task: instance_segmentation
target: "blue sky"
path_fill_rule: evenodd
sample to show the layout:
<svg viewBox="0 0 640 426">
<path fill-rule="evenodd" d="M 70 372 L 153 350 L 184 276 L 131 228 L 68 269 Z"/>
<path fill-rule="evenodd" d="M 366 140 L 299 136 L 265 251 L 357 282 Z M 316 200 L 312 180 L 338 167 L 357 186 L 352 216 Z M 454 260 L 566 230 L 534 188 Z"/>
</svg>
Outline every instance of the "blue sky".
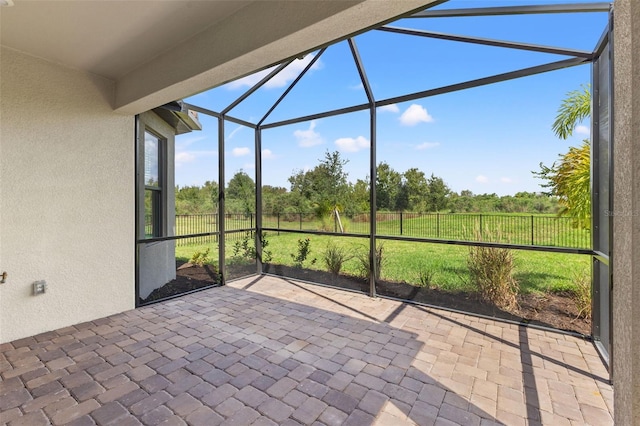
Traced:
<svg viewBox="0 0 640 426">
<path fill-rule="evenodd" d="M 571 139 L 565 141 L 557 139 L 550 129 L 558 107 L 566 93 L 590 82 L 590 65 L 585 65 L 553 72 L 378 108 L 377 160 L 386 162 L 399 173 L 414 167 L 441 177 L 456 192 L 466 189 L 479 193 L 515 194 L 520 191 L 540 191 L 540 181 L 530 174 L 542 162 L 549 165 L 571 145 L 576 145 L 589 135 L 588 123 L 579 126 Z M 565 59 L 563 56 L 445 41 L 374 31 L 354 38 L 377 100 L 456 83 Z M 368 110 L 263 130 L 263 184 L 289 188 L 287 178 L 295 171 L 313 168 L 327 151 L 339 150 L 348 163 L 345 168 L 352 183 L 369 175 L 370 130 Z M 592 51 L 606 25 L 607 16 L 603 13 L 421 19 L 406 19 L 390 24 L 394 26 Z M 269 123 L 367 102 L 347 44 L 341 43 L 329 48 L 264 123 Z M 217 180 L 217 120 L 201 115 L 202 131 L 179 136 L 176 141 L 176 184 L 181 185 L 199 185 L 208 180 Z M 231 111 L 230 115 L 256 123 L 298 74 L 318 52 L 296 61 L 275 78 Z M 241 169 L 254 178 L 254 130 L 227 121 L 225 126 L 226 144 L 226 181 Z M 219 112 L 263 77 L 267 70 L 188 98 L 187 102 Z M 525 3 L 514 1 L 452 1 L 437 8 L 513 5 Z M 531 4 L 560 2 L 526 1 Z"/>
</svg>

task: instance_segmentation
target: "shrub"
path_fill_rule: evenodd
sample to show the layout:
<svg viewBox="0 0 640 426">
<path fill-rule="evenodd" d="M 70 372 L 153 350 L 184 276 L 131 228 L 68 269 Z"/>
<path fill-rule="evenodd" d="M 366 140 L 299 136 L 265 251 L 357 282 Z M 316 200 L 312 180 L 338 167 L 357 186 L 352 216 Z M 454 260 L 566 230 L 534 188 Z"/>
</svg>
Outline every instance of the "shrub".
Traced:
<svg viewBox="0 0 640 426">
<path fill-rule="evenodd" d="M 344 263 L 352 258 L 352 256 L 349 256 L 345 248 L 337 245 L 330 240 L 323 255 L 323 260 L 329 272 L 337 276 L 340 272 Z"/>
<path fill-rule="evenodd" d="M 311 251 L 310 246 L 310 238 L 303 239 L 299 239 L 297 242 L 297 250 L 296 254 L 292 253 L 290 255 L 293 260 L 295 267 L 301 268 L 306 260 L 307 260 L 309 255 Z M 312 266 L 317 261 L 316 257 L 311 260 Z"/>
<path fill-rule="evenodd" d="M 573 296 L 578 312 L 577 317 L 588 319 L 592 317 L 591 282 L 591 276 L 583 271 L 574 275 L 574 280 L 575 288 L 573 291 Z"/>
<path fill-rule="evenodd" d="M 238 262 L 242 261 L 255 259 L 255 249 L 251 243 L 251 233 L 247 232 L 243 237 L 243 239 L 234 243 L 233 249 L 232 260 Z"/>
<path fill-rule="evenodd" d="M 514 266 L 514 256 L 512 251 L 504 248 L 472 246 L 469 250 L 467 261 L 472 285 L 476 287 L 482 299 L 495 305 L 501 309 L 510 310 L 516 307 L 517 303 L 516 298 L 518 291 L 517 283 L 513 276 Z"/>
<path fill-rule="evenodd" d="M 262 256 L 262 262 L 266 262 L 267 263 L 271 261 L 273 256 L 272 255 L 272 251 L 265 249 L 269 245 L 269 241 L 267 239 L 267 235 L 264 231 L 261 235 L 260 240 Z M 256 256 L 255 249 L 254 251 L 254 257 L 253 255 L 254 259 Z"/>
<path fill-rule="evenodd" d="M 384 251 L 384 244 L 382 243 L 377 246 L 375 253 L 375 263 L 374 268 L 371 267 L 370 260 L 369 250 L 359 253 L 357 257 L 359 262 L 360 270 L 360 276 L 364 278 L 369 278 L 373 272 L 375 280 L 376 279 L 380 278 L 382 268 L 385 262 L 383 255 Z"/>
<path fill-rule="evenodd" d="M 244 236 L 242 240 L 235 242 L 233 247 L 232 262 L 243 262 L 255 260 L 257 258 L 257 254 L 253 240 L 253 235 L 248 231 Z M 264 231 L 261 235 L 260 241 L 262 249 L 262 262 L 270 262 L 272 259 L 272 252 L 266 249 L 270 242 L 266 239 L 267 235 Z"/>
<path fill-rule="evenodd" d="M 334 222 L 333 217 L 328 215 L 326 215 L 318 217 L 319 221 L 318 230 L 324 232 L 334 232 Z"/>
<path fill-rule="evenodd" d="M 205 249 L 207 250 L 201 251 L 199 250 L 195 252 L 192 256 L 190 260 L 190 263 L 201 267 L 205 264 L 210 262 L 209 251 L 210 253 L 210 248 Z"/>
</svg>

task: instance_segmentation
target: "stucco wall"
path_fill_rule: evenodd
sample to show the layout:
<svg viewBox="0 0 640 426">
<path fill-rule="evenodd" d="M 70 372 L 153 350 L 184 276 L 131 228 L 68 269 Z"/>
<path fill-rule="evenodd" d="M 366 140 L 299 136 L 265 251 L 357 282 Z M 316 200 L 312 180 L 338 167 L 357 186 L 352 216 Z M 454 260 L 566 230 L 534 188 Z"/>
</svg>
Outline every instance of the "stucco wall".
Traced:
<svg viewBox="0 0 640 426">
<path fill-rule="evenodd" d="M 115 86 L 110 81 L 35 58 L 2 47 L 0 61 L 0 241 L 0 270 L 9 273 L 7 282 L 0 285 L 0 343 L 120 312 L 134 307 L 134 117 L 115 114 L 111 108 Z M 46 294 L 32 296 L 32 282 L 45 279 L 48 286 Z"/>
<path fill-rule="evenodd" d="M 621 425 L 640 425 L 640 3 L 636 0 L 616 0 L 614 5 L 614 187 L 613 250 L 612 254 L 613 268 L 613 368 L 615 423 Z"/>
<path fill-rule="evenodd" d="M 144 133 L 148 130 L 164 139 L 161 170 L 162 185 L 165 189 L 162 193 L 162 236 L 175 236 L 175 191 L 171 190 L 175 185 L 175 129 L 152 111 L 147 111 L 139 116 L 139 133 L 138 137 L 139 153 L 144 152 Z M 176 278 L 176 258 L 175 253 L 176 241 L 165 241 L 138 245 L 139 276 L 139 296 L 144 299 L 154 290 L 166 284 Z M 144 238 L 145 211 L 141 209 L 138 213 L 138 238 Z M 144 206 L 144 191 L 138 191 L 138 202 L 140 206 Z M 144 157 L 139 154 L 138 163 L 139 170 L 144 170 Z M 138 176 L 137 185 L 144 186 L 144 173 Z"/>
</svg>

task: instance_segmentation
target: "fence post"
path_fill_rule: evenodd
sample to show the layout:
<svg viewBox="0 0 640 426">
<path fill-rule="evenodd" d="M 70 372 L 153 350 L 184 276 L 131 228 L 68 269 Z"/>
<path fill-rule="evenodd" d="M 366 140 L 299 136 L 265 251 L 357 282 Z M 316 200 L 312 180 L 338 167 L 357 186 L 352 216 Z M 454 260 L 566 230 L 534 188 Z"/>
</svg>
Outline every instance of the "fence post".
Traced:
<svg viewBox="0 0 640 426">
<path fill-rule="evenodd" d="M 532 246 L 535 245 L 534 242 L 534 217 L 535 216 L 531 215 L 531 244 Z"/>
<path fill-rule="evenodd" d="M 337 233 L 337 216 L 334 210 L 334 215 L 333 213 L 334 219 L 334 233 Z"/>
<path fill-rule="evenodd" d="M 437 238 L 440 238 L 440 216 L 438 211 L 437 214 Z"/>
<path fill-rule="evenodd" d="M 479 215 L 479 222 L 480 234 L 480 238 L 482 241 L 483 231 L 483 219 L 482 221 L 483 216 L 481 212 Z"/>
<path fill-rule="evenodd" d="M 400 213 L 400 235 L 403 235 L 403 213 L 402 211 L 398 212 Z"/>
<path fill-rule="evenodd" d="M 301 231 L 302 229 L 302 214 L 300 211 L 299 216 L 299 227 Z"/>
<path fill-rule="evenodd" d="M 279 233 L 280 227 L 280 214 L 278 211 L 277 216 L 277 222 L 278 234 L 276 235 L 280 235 L 280 231 Z"/>
</svg>

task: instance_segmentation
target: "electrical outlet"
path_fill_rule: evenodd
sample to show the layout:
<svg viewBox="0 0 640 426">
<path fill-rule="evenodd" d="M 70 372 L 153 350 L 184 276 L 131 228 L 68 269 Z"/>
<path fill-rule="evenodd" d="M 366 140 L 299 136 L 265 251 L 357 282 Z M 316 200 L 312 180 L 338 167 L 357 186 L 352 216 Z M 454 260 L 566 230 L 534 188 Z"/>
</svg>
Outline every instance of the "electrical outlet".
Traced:
<svg viewBox="0 0 640 426">
<path fill-rule="evenodd" d="M 47 286 L 46 281 L 42 280 L 41 281 L 37 281 L 33 283 L 33 295 L 36 295 L 45 293 L 46 291 Z"/>
</svg>

